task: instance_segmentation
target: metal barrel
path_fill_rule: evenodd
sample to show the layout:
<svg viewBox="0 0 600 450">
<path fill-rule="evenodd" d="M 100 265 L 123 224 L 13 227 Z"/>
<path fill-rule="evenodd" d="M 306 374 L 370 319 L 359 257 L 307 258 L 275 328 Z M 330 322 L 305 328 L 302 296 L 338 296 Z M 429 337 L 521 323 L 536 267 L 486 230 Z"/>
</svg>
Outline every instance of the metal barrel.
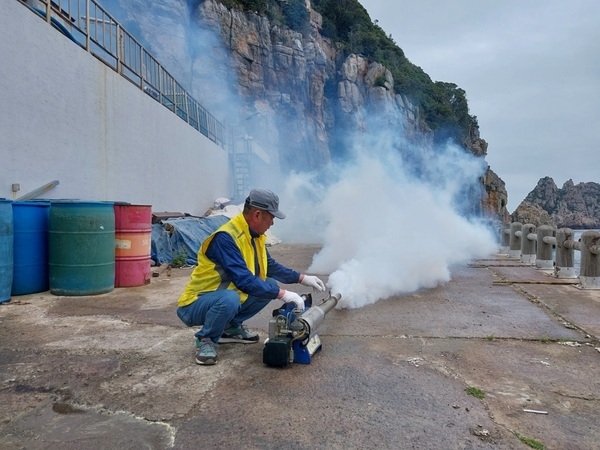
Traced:
<svg viewBox="0 0 600 450">
<path fill-rule="evenodd" d="M 136 205 L 115 203 L 114 207 L 115 215 L 115 287 L 130 287 L 144 285 L 150 283 L 151 275 L 151 228 L 152 214 L 150 205 Z"/>
</svg>

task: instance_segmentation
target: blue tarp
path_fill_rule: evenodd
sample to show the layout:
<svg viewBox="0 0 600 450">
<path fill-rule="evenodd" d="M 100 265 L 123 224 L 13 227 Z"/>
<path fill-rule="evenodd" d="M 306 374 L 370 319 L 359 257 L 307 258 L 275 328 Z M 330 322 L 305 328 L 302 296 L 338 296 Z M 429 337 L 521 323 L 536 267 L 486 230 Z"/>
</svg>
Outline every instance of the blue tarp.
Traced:
<svg viewBox="0 0 600 450">
<path fill-rule="evenodd" d="M 151 234 L 151 258 L 159 265 L 170 262 L 181 253 L 185 253 L 187 265 L 197 265 L 197 253 L 203 241 L 213 232 L 230 219 L 224 215 L 215 215 L 207 217 L 191 217 L 168 219 L 152 225 Z"/>
</svg>

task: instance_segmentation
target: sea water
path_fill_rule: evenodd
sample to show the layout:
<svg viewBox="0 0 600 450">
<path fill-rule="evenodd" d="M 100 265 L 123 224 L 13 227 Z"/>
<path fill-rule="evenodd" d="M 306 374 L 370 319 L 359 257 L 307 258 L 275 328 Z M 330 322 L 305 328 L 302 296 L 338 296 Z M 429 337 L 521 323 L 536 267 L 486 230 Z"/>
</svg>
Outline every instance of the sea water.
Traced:
<svg viewBox="0 0 600 450">
<path fill-rule="evenodd" d="M 575 273 L 577 274 L 581 273 L 580 272 L 581 251 L 575 250 L 574 255 L 574 265 Z M 583 232 L 588 231 L 600 231 L 600 230 L 573 230 L 573 237 L 575 241 L 578 241 L 583 233 Z"/>
</svg>

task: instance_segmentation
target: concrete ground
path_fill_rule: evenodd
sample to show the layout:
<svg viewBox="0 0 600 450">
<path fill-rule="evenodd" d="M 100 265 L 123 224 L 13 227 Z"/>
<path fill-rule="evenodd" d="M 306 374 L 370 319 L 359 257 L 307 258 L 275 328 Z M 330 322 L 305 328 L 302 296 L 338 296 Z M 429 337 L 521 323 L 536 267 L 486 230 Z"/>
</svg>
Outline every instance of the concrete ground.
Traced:
<svg viewBox="0 0 600 450">
<path fill-rule="evenodd" d="M 58 297 L 48 292 L 16 297 L 0 306 L 0 449 L 192 448 L 295 449 L 506 449 L 588 449 L 599 448 L 600 378 L 600 291 L 585 291 L 518 262 L 499 255 L 452 269 L 452 280 L 442 286 L 392 298 L 359 309 L 331 311 L 318 331 L 324 346 L 309 365 L 295 364 L 279 370 L 262 364 L 262 350 L 270 313 L 281 302 L 276 302 L 246 324 L 261 334 L 259 345 L 219 345 L 219 364 L 208 367 L 195 365 L 193 330 L 185 327 L 175 315 L 176 300 L 192 269 L 175 269 L 152 278 L 151 284 L 134 288 L 119 288 L 108 294 L 85 297 Z M 282 245 L 271 247 L 271 254 L 282 263 L 305 271 L 317 247 Z M 300 293 L 308 292 L 301 285 L 289 286 Z M 482 392 L 483 398 L 468 394 Z"/>
</svg>

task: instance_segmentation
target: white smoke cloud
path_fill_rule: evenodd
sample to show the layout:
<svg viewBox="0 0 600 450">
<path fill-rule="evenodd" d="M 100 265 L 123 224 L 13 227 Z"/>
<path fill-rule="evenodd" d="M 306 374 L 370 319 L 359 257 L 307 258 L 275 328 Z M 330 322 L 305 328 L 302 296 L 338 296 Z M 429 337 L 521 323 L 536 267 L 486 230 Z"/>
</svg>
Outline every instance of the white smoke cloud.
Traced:
<svg viewBox="0 0 600 450">
<path fill-rule="evenodd" d="M 309 271 L 329 275 L 330 290 L 343 294 L 339 307 L 356 308 L 396 295 L 438 285 L 450 279 L 450 265 L 490 254 L 495 250 L 494 238 L 485 227 L 463 217 L 458 211 L 478 200 L 464 197 L 481 187 L 478 179 L 485 171 L 485 162 L 452 145 L 442 149 L 417 148 L 406 143 L 400 134 L 402 118 L 398 111 L 391 113 L 393 117 L 374 117 L 368 127 L 378 132 L 353 136 L 356 145 L 349 160 L 330 164 L 318 172 L 299 172 L 289 175 L 277 173 L 278 151 L 286 143 L 277 137 L 289 132 L 290 120 L 271 124 L 271 116 L 278 116 L 265 101 L 254 101 L 251 106 L 238 96 L 230 49 L 222 44 L 220 36 L 208 27 L 204 29 L 199 18 L 201 9 L 212 4 L 179 0 L 166 3 L 150 3 L 139 0 L 106 0 L 125 15 L 125 27 L 139 28 L 144 44 L 193 95 L 219 119 L 226 117 L 233 129 L 234 145 L 260 145 L 272 159 L 262 172 L 255 164 L 252 178 L 257 187 L 270 188 L 281 194 L 281 205 L 288 218 L 272 229 L 275 235 L 290 243 L 318 243 L 323 248 L 314 258 Z"/>
<path fill-rule="evenodd" d="M 295 174 L 288 180 L 281 205 L 293 205 L 292 210 L 286 211 L 291 221 L 282 221 L 276 231 L 288 242 L 317 242 L 323 245 L 322 250 L 314 256 L 309 273 L 330 274 L 328 285 L 331 290 L 343 294 L 338 308 L 356 308 L 400 294 L 433 287 L 450 279 L 450 265 L 491 254 L 496 248 L 496 242 L 490 230 L 476 220 L 463 217 L 457 210 L 461 194 L 466 186 L 479 187 L 478 177 L 485 171 L 485 162 L 453 146 L 423 157 L 425 149 L 413 149 L 419 156 L 419 175 L 413 175 L 414 165 L 409 165 L 396 149 L 370 146 L 356 150 L 352 160 L 342 165 L 333 164 L 320 174 Z"/>
</svg>

